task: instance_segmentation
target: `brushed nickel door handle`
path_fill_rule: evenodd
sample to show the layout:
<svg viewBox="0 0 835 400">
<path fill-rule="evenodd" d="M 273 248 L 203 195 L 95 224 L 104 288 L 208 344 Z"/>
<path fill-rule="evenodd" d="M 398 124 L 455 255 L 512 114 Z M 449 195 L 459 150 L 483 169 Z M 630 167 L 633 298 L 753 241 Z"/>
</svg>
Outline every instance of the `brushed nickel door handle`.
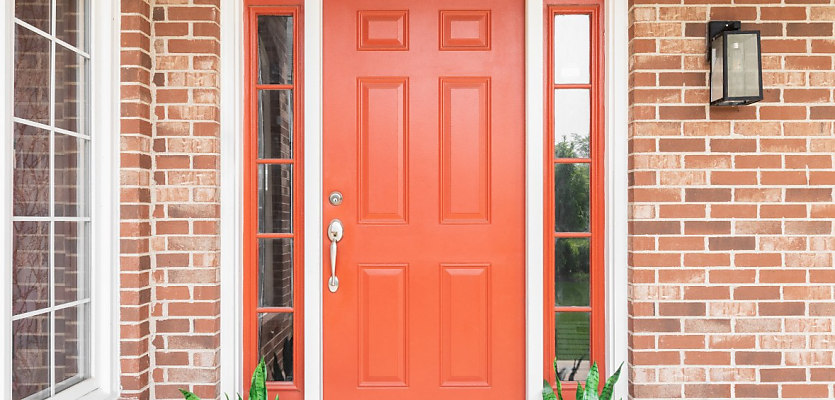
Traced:
<svg viewBox="0 0 835 400">
<path fill-rule="evenodd" d="M 343 237 L 343 225 L 339 219 L 333 219 L 328 226 L 328 237 L 331 241 L 330 250 L 331 275 L 328 281 L 328 287 L 331 293 L 335 293 L 338 289 L 339 285 L 339 281 L 336 274 L 337 244 Z"/>
</svg>

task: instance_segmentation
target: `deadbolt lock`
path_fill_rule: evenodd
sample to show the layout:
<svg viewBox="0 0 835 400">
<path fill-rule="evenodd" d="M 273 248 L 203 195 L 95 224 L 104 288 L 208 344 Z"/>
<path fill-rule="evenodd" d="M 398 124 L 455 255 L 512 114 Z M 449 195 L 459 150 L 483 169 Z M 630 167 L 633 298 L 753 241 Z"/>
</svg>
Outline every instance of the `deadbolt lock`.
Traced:
<svg viewBox="0 0 835 400">
<path fill-rule="evenodd" d="M 343 196 L 341 192 L 338 191 L 334 191 L 329 194 L 329 200 L 330 204 L 334 206 L 338 206 L 342 204 L 343 200 Z"/>
</svg>

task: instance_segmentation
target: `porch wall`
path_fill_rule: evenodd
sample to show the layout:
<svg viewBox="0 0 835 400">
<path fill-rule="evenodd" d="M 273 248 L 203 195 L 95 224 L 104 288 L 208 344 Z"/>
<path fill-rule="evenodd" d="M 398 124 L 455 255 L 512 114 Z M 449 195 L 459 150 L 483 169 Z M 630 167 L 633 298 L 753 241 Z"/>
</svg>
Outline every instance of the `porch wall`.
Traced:
<svg viewBox="0 0 835 400">
<path fill-rule="evenodd" d="M 833 69 L 835 5 L 831 0 L 631 0 L 630 17 L 630 199 L 631 203 L 630 258 L 631 394 L 636 398 L 833 398 L 835 336 L 833 332 L 833 290 L 835 286 L 832 189 L 835 184 L 833 126 L 835 73 Z M 744 28 L 762 30 L 765 100 L 752 106 L 721 108 L 708 107 L 705 27 L 708 20 L 742 20 Z"/>
<path fill-rule="evenodd" d="M 219 372 L 219 80 L 219 0 L 122 0 L 121 69 L 121 336 L 122 397 L 133 399 L 180 399 L 178 388 L 186 388 L 207 399 L 218 396 Z"/>
</svg>

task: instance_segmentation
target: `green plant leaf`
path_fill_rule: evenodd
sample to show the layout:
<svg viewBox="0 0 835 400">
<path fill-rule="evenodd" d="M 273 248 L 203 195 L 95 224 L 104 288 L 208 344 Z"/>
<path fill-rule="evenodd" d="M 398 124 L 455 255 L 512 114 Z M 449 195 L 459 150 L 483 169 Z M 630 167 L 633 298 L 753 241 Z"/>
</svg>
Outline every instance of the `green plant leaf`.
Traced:
<svg viewBox="0 0 835 400">
<path fill-rule="evenodd" d="M 267 400 L 266 377 L 265 360 L 262 358 L 253 373 L 249 394 L 249 400 Z"/>
<path fill-rule="evenodd" d="M 556 384 L 557 394 L 558 400 L 564 400 L 562 390 L 561 383 L 557 374 L 556 376 L 556 381 L 555 379 Z"/>
<path fill-rule="evenodd" d="M 183 389 L 178 389 L 184 397 L 185 400 L 201 400 L 200 398 L 193 393 Z"/>
<path fill-rule="evenodd" d="M 599 373 L 598 368 L 595 361 L 594 362 L 587 377 L 585 389 L 585 396 L 586 400 L 598 400 L 599 398 L 598 394 L 599 382 Z"/>
<path fill-rule="evenodd" d="M 611 400 L 612 394 L 613 396 L 614 386 L 618 379 L 621 372 L 621 369 L 623 365 L 623 361 L 614 374 L 608 378 L 606 382 L 599 400 Z"/>
<path fill-rule="evenodd" d="M 584 388 L 583 387 L 582 383 L 578 382 L 577 385 L 577 389 L 575 395 L 575 399 L 578 400 L 586 400 L 586 393 Z"/>
<path fill-rule="evenodd" d="M 542 399 L 545 400 L 557 400 L 556 395 L 553 390 L 550 384 L 547 380 L 543 380 Z"/>
</svg>

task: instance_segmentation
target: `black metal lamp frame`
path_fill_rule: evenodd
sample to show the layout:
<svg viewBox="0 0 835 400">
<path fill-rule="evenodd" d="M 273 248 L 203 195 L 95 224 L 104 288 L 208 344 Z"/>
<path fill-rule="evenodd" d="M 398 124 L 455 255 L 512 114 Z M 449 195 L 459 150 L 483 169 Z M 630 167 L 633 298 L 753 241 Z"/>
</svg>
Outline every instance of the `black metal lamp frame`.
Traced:
<svg viewBox="0 0 835 400">
<path fill-rule="evenodd" d="M 722 34 L 725 45 L 723 47 L 723 73 L 722 98 L 709 103 L 714 106 L 732 106 L 747 105 L 763 100 L 762 69 L 762 51 L 760 43 L 760 31 L 741 31 L 741 21 L 711 21 L 708 23 L 707 36 L 707 57 L 711 68 L 708 83 L 710 84 L 713 73 L 713 65 L 710 61 L 712 60 L 711 44 L 714 39 Z M 759 96 L 750 96 L 728 97 L 728 61 L 727 52 L 728 50 L 727 41 L 729 34 L 756 34 L 758 47 L 757 49 L 758 61 L 759 87 Z"/>
</svg>

